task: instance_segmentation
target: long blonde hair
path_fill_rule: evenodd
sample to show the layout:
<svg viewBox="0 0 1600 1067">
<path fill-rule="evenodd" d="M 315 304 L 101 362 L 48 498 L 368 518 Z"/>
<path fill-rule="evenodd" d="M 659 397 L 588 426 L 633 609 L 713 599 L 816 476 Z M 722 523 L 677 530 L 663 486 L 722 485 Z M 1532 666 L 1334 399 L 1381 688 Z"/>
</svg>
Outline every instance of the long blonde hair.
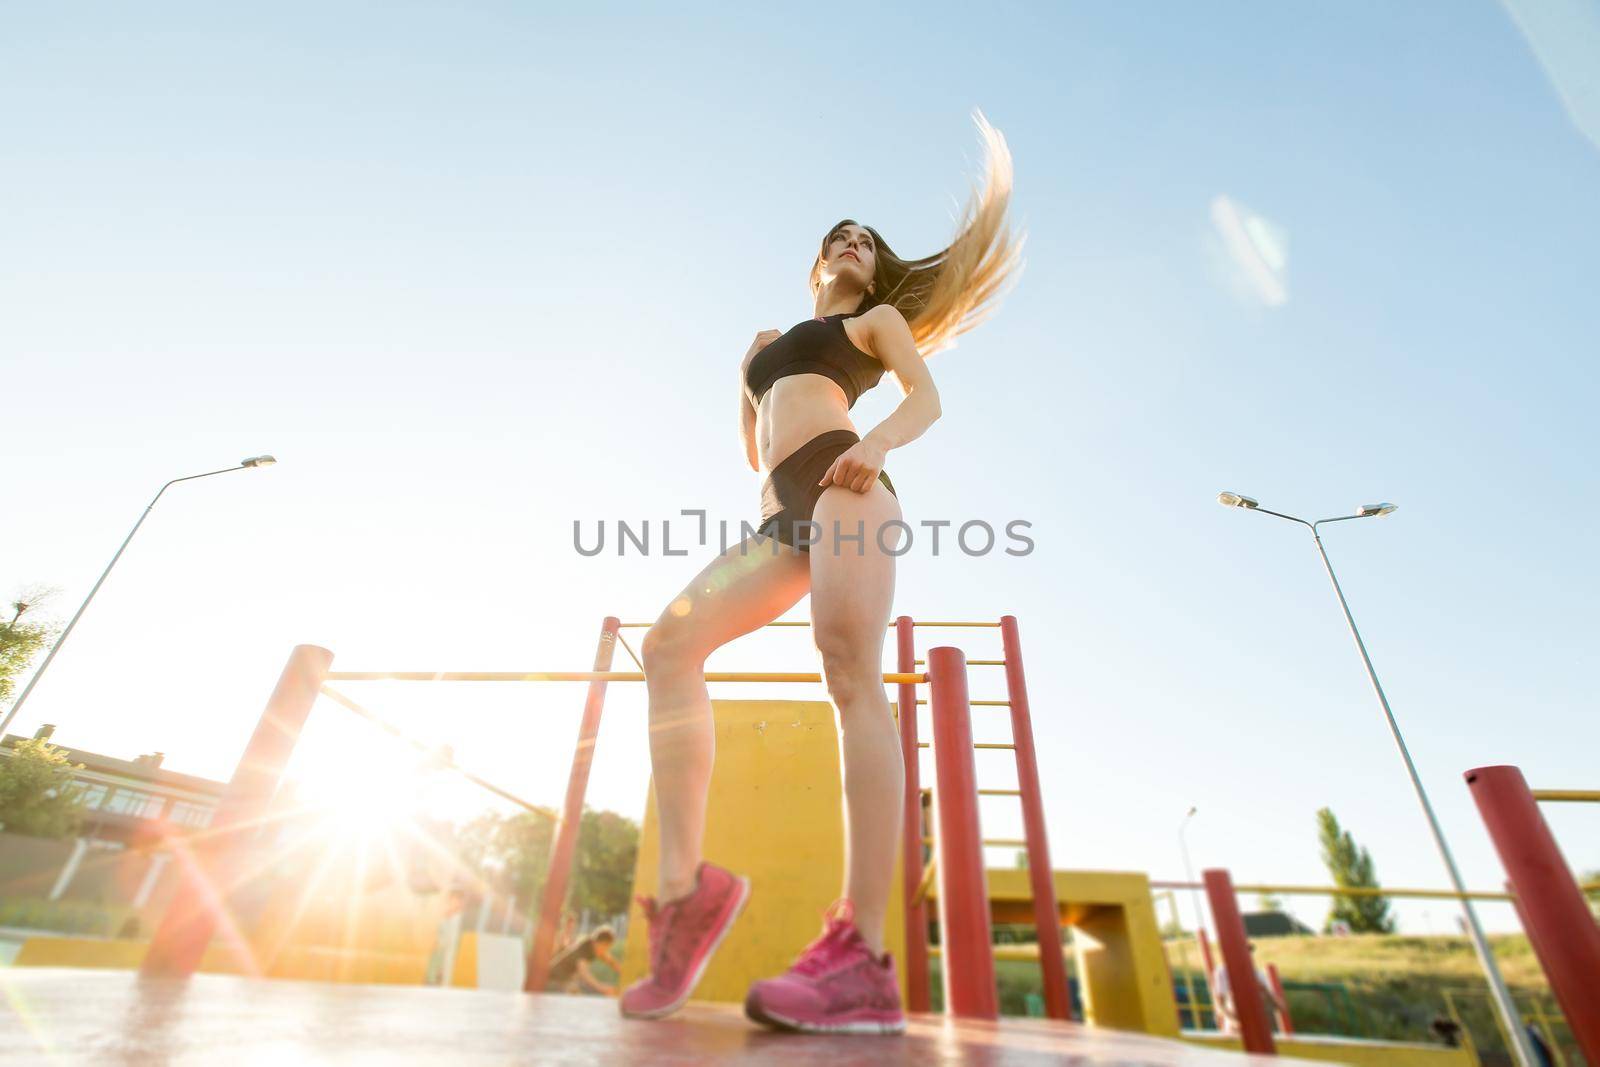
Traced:
<svg viewBox="0 0 1600 1067">
<path fill-rule="evenodd" d="M 896 255 L 876 230 L 848 218 L 829 228 L 809 275 L 813 297 L 819 290 L 828 241 L 845 225 L 860 225 L 871 234 L 877 251 L 873 293 L 864 295 L 856 314 L 885 302 L 897 307 L 906 318 L 920 353 L 925 357 L 954 346 L 954 339 L 987 319 L 998 308 L 998 297 L 1019 279 L 1023 264 L 1019 256 L 1027 235 L 1012 233 L 1005 222 L 1013 184 L 1012 158 L 1002 134 L 988 123 L 978 108 L 973 114 L 986 150 L 984 185 L 973 189 L 957 228 L 957 235 L 948 247 L 923 259 L 905 260 Z"/>
</svg>

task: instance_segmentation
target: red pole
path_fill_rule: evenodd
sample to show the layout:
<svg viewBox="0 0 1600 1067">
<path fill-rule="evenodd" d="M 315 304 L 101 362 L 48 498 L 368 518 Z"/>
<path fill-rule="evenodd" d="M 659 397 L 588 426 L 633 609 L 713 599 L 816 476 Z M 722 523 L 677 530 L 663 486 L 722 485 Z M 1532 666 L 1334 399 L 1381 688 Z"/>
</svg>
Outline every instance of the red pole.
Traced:
<svg viewBox="0 0 1600 1067">
<path fill-rule="evenodd" d="M 1060 938 L 1060 917 L 1054 886 L 1037 759 L 1016 617 L 1008 614 L 1001 619 L 1006 678 L 1017 769 L 1033 909 L 1039 945 L 1046 1016 L 1067 1021 L 1071 1016 L 1070 997 Z"/>
<path fill-rule="evenodd" d="M 1282 1008 L 1276 1012 L 1279 1018 L 1282 1031 L 1285 1036 L 1293 1036 L 1295 1032 L 1288 1004 L 1287 996 L 1276 965 L 1268 963 L 1266 968 L 1268 976 L 1278 1001 L 1282 1004 Z"/>
<path fill-rule="evenodd" d="M 927 656 L 936 776 L 935 798 L 935 849 L 940 887 L 938 899 L 943 955 L 943 981 L 946 1013 L 959 1017 L 997 1020 L 998 1008 L 991 930 L 979 813 L 965 656 L 959 648 L 944 646 L 930 649 Z"/>
<path fill-rule="evenodd" d="M 1464 775 L 1516 895 L 1518 913 L 1574 1038 L 1588 1063 L 1600 1063 L 1600 1000 L 1594 993 L 1600 986 L 1600 930 L 1520 770 L 1514 766 L 1491 766 L 1472 769 Z"/>
<path fill-rule="evenodd" d="M 209 829 L 179 842 L 190 847 L 189 855 L 180 854 L 180 883 L 157 929 L 141 966 L 141 974 L 155 977 L 187 977 L 195 972 L 218 926 L 228 921 L 228 901 L 244 863 L 243 850 L 259 827 L 330 667 L 334 653 L 316 646 L 298 645 L 292 651 L 264 711 L 223 794 Z"/>
<path fill-rule="evenodd" d="M 906 1007 L 913 1012 L 928 1012 L 930 1005 L 927 905 L 915 899 L 924 865 L 923 831 L 918 740 L 917 689 L 916 684 L 899 684 L 897 692 L 900 738 L 905 767 L 905 790 L 902 844 L 902 859 L 905 936 Z M 896 618 L 897 670 L 902 673 L 915 673 L 914 622 L 908 615 Z"/>
<path fill-rule="evenodd" d="M 1243 1048 L 1245 1052 L 1271 1055 L 1277 1053 L 1271 1027 L 1256 974 L 1244 925 L 1229 872 L 1224 869 L 1207 869 L 1202 875 L 1224 964 L 1229 978 L 1229 990 L 1238 1018 Z"/>
<path fill-rule="evenodd" d="M 561 909 L 564 903 L 577 844 L 585 795 L 595 747 L 607 684 L 603 679 L 590 682 L 560 822 L 557 829 L 543 894 L 538 923 L 526 967 L 525 992 L 543 992 L 546 986 Z M 604 621 L 592 670 L 597 672 L 610 671 L 620 623 L 617 617 L 607 617 Z"/>
</svg>

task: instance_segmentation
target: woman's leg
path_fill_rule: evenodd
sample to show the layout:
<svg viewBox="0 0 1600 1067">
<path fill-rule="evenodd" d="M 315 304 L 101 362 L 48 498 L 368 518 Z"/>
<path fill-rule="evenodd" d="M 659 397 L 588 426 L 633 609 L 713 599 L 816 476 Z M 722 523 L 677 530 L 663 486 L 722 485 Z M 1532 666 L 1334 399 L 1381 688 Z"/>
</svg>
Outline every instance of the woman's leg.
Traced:
<svg viewBox="0 0 1600 1067">
<path fill-rule="evenodd" d="M 882 656 L 892 604 L 894 581 L 894 556 L 903 531 L 895 527 L 884 528 L 881 545 L 878 535 L 884 524 L 901 518 L 897 500 L 881 483 L 861 495 L 838 485 L 825 490 L 813 514 L 821 535 L 810 551 L 813 630 L 830 696 L 836 707 L 840 726 L 846 827 L 845 895 L 854 906 L 857 927 L 875 953 L 883 952 L 883 927 L 900 833 L 904 782 L 903 756 L 882 678 Z M 835 521 L 843 537 L 835 540 Z"/>
<path fill-rule="evenodd" d="M 779 617 L 806 594 L 810 579 L 804 553 L 759 535 L 733 547 L 711 562 L 664 610 L 643 639 L 642 654 L 647 683 L 652 766 L 660 832 L 658 899 L 668 902 L 692 891 L 699 862 L 714 749 L 712 710 L 703 674 L 705 660 L 714 649 Z"/>
</svg>

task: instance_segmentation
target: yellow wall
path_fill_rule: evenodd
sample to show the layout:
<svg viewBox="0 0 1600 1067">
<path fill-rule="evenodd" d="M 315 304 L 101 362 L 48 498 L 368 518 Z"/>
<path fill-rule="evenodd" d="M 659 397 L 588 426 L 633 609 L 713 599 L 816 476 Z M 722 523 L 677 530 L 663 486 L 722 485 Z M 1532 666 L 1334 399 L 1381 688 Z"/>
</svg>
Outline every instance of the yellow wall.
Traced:
<svg viewBox="0 0 1600 1067">
<path fill-rule="evenodd" d="M 423 984 L 443 908 L 443 894 L 415 894 L 403 886 L 388 886 L 365 894 L 342 887 L 307 895 L 301 882 L 280 878 L 256 928 L 247 932 L 248 943 L 235 946 L 221 930 L 203 958 L 200 971 L 331 982 Z M 36 937 L 25 941 L 13 965 L 136 969 L 142 964 L 148 941 Z"/>
<path fill-rule="evenodd" d="M 137 969 L 142 963 L 149 942 L 143 940 L 40 936 L 24 941 L 12 966 L 99 968 L 104 969 Z M 219 943 L 209 947 L 202 960 L 200 970 L 213 973 L 252 974 L 259 973 L 249 960 L 237 954 L 229 947 Z"/>
<path fill-rule="evenodd" d="M 1087 1021 L 1096 1025 L 1164 1036 L 1177 1035 L 1176 1005 L 1161 944 L 1147 875 L 1140 872 L 1061 870 L 1052 872 L 1060 919 L 1074 928 L 1077 968 Z M 1031 884 L 1026 870 L 996 868 L 985 872 L 994 922 L 1028 923 L 1033 921 Z"/>
<path fill-rule="evenodd" d="M 822 911 L 841 894 L 843 863 L 842 794 L 837 733 L 831 706 L 824 701 L 714 701 L 716 762 L 711 783 L 704 848 L 704 858 L 752 879 L 752 894 L 748 906 L 723 943 L 694 994 L 697 1000 L 742 1002 L 752 981 L 781 973 L 822 929 Z M 657 814 L 652 790 L 643 819 L 634 894 L 655 894 L 658 857 Z M 636 902 L 630 914 L 629 937 L 622 978 L 625 986 L 648 969 L 647 922 Z M 886 924 L 887 947 L 901 968 L 905 937 L 898 862 Z"/>
</svg>

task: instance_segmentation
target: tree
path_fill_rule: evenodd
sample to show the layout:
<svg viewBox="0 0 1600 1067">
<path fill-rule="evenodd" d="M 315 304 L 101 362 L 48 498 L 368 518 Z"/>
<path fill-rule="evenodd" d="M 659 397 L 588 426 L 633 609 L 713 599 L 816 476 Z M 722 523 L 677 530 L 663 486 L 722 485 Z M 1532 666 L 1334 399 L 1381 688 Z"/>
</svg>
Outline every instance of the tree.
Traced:
<svg viewBox="0 0 1600 1067">
<path fill-rule="evenodd" d="M 1367 849 L 1357 846 L 1349 832 L 1342 829 L 1331 809 L 1323 808 L 1316 813 L 1323 859 L 1337 887 L 1378 888 L 1373 862 Z M 1393 933 L 1394 927 L 1389 901 L 1381 896 L 1334 896 L 1327 926 L 1343 921 L 1353 933 Z"/>
<path fill-rule="evenodd" d="M 38 618 L 38 609 L 54 592 L 41 586 L 18 591 L 10 606 L 12 610 L 9 621 L 0 621 L 0 704 L 9 702 L 14 693 L 17 678 L 24 672 L 32 660 L 55 636 L 57 629 L 49 620 Z M 33 618 L 24 622 L 22 616 L 33 611 Z"/>
<path fill-rule="evenodd" d="M 1257 905 L 1259 912 L 1270 913 L 1284 913 L 1286 909 L 1283 899 L 1280 895 L 1270 892 L 1265 892 L 1258 895 Z"/>
<path fill-rule="evenodd" d="M 515 896 L 527 908 L 537 908 L 544 890 L 553 843 L 556 812 L 547 810 L 538 813 L 524 812 L 508 816 L 490 812 L 469 822 L 461 832 L 463 862 L 501 889 Z M 588 910 L 606 917 L 626 911 L 631 894 L 639 832 L 638 824 L 614 812 L 586 809 L 582 816 L 569 891 L 569 906 L 576 911 Z"/>
<path fill-rule="evenodd" d="M 555 811 L 545 809 L 539 812 L 521 812 L 508 816 L 497 813 L 486 813 L 469 822 L 462 830 L 462 860 L 468 869 L 476 871 L 502 891 L 507 892 L 526 904 L 537 901 L 544 885 L 556 818 Z"/>
<path fill-rule="evenodd" d="M 640 827 L 631 820 L 614 812 L 585 810 L 581 822 L 572 889 L 572 907 L 577 910 L 586 909 L 603 916 L 615 915 L 628 910 L 633 882 Z"/>
<path fill-rule="evenodd" d="M 71 764 L 62 749 L 39 737 L 19 742 L 11 751 L 9 758 L 0 759 L 0 827 L 11 832 L 37 837 L 61 838 L 75 835 L 81 824 L 83 808 L 83 789 L 74 779 L 74 771 L 83 769 L 81 764 Z"/>
</svg>

